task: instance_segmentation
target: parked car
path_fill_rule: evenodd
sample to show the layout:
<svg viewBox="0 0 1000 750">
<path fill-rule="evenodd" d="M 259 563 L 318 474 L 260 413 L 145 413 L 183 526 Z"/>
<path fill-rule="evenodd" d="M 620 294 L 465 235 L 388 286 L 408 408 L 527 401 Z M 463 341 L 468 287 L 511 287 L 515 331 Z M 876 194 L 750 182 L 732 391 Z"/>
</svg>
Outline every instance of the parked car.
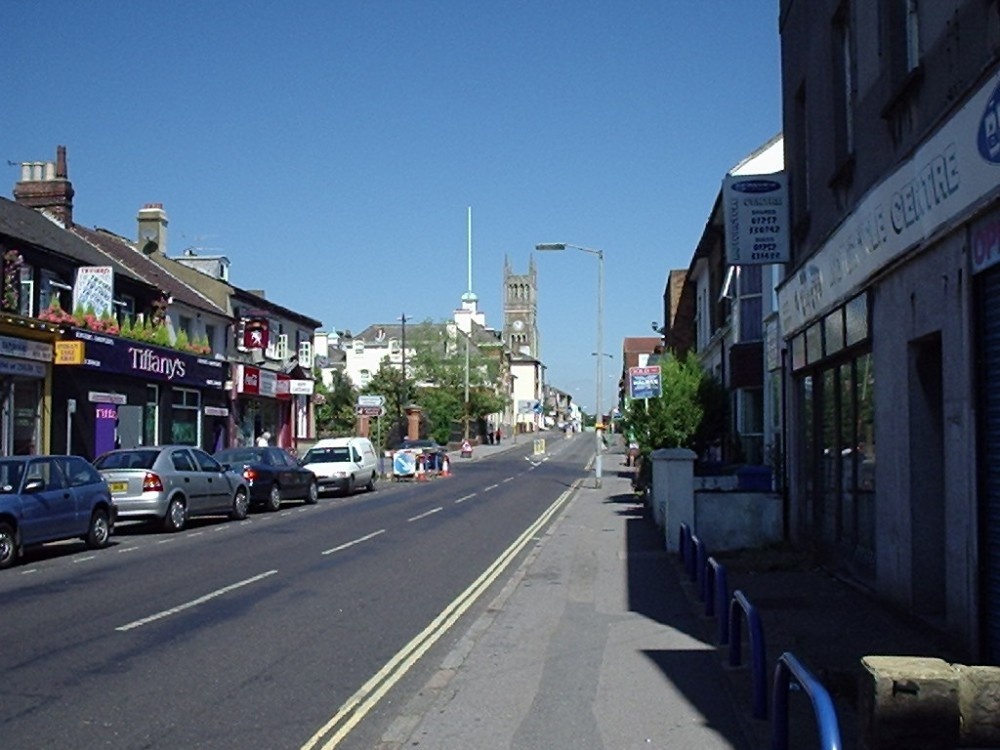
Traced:
<svg viewBox="0 0 1000 750">
<path fill-rule="evenodd" d="M 120 519 L 157 519 L 167 531 L 178 531 L 184 528 L 189 518 L 200 515 L 228 514 L 231 519 L 241 520 L 247 517 L 249 505 L 249 487 L 241 474 L 224 468 L 215 458 L 200 449 L 182 444 L 115 450 L 102 454 L 93 463 L 107 482 Z"/>
<path fill-rule="evenodd" d="M 374 490 L 378 472 L 377 459 L 374 447 L 368 438 L 358 437 L 343 437 L 322 439 L 309 449 L 301 461 L 302 465 L 314 472 L 321 490 L 337 490 L 349 495 L 361 486 L 370 491 Z"/>
<path fill-rule="evenodd" d="M 283 449 L 275 447 L 244 447 L 225 449 L 214 454 L 214 458 L 225 466 L 229 466 L 241 473 L 249 488 L 250 501 L 252 505 L 263 505 L 268 511 L 277 511 L 280 507 L 282 500 L 301 499 L 307 504 L 316 504 L 319 492 L 316 475 L 309 469 L 300 465 L 295 458 Z"/>
<path fill-rule="evenodd" d="M 0 458 L 0 568 L 12 567 L 26 547 L 59 540 L 81 538 L 89 548 L 106 547 L 115 524 L 116 512 L 108 486 L 103 477 L 83 458 L 76 456 L 22 456 Z"/>
</svg>

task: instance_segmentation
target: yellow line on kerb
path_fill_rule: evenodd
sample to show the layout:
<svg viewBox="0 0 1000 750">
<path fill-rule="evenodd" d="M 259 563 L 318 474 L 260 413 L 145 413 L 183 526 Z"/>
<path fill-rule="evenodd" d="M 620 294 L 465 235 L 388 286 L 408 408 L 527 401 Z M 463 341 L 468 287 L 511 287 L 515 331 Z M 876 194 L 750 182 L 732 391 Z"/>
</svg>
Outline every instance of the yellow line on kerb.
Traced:
<svg viewBox="0 0 1000 750">
<path fill-rule="evenodd" d="M 322 750 L 333 750 L 403 676 L 450 628 L 506 569 L 533 537 L 562 507 L 581 483 L 578 479 L 529 527 L 463 592 L 444 609 L 427 627 L 398 652 L 346 702 L 338 709 L 327 723 L 322 727 L 302 746 L 301 750 L 311 750 L 318 747 Z"/>
</svg>

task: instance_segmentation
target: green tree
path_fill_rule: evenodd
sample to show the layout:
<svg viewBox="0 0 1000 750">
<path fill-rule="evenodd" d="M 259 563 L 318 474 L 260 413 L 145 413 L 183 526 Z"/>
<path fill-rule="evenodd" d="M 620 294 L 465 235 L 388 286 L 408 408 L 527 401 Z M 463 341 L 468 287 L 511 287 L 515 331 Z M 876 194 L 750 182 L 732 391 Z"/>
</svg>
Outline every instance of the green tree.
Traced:
<svg viewBox="0 0 1000 750">
<path fill-rule="evenodd" d="M 497 359 L 486 355 L 467 336 L 450 323 L 436 324 L 426 322 L 414 327 L 408 338 L 415 352 L 412 358 L 412 372 L 419 386 L 414 398 L 424 410 L 427 421 L 428 434 L 442 444 L 449 442 L 455 430 L 464 430 L 465 421 L 472 423 L 494 413 L 503 411 L 507 405 L 505 396 L 498 393 L 495 385 L 500 376 L 500 365 Z M 466 407 L 466 383 L 468 383 L 468 411 Z"/>
<path fill-rule="evenodd" d="M 695 357 L 689 355 L 680 360 L 671 354 L 660 360 L 662 389 L 660 397 L 646 400 L 634 400 L 629 403 L 623 421 L 625 430 L 638 441 L 641 452 L 645 455 L 655 449 L 679 447 L 693 448 L 696 436 L 706 412 L 700 396 L 703 381 L 709 376 L 703 371 Z"/>
<path fill-rule="evenodd" d="M 321 378 L 317 377 L 316 384 L 317 397 L 315 410 L 316 432 L 318 436 L 329 437 L 353 435 L 355 431 L 356 417 L 354 408 L 357 400 L 357 394 L 348 376 L 340 370 L 334 370 L 331 374 L 331 383 L 329 387 L 324 385 Z"/>
</svg>

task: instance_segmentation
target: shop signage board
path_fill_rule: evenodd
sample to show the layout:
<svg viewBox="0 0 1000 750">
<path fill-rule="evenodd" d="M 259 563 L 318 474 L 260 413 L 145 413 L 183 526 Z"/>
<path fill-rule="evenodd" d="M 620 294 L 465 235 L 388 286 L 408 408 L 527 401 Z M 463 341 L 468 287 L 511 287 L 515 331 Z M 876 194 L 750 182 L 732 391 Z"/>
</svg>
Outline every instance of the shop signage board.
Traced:
<svg viewBox="0 0 1000 750">
<path fill-rule="evenodd" d="M 71 328 L 72 341 L 82 342 L 84 346 L 84 359 L 78 366 L 153 380 L 165 381 L 179 385 L 222 389 L 224 382 L 224 362 L 195 355 L 159 346 L 82 329 Z"/>
<path fill-rule="evenodd" d="M 5 336 L 0 336 L 0 355 L 44 362 L 53 362 L 53 346 L 47 343 Z"/>
</svg>

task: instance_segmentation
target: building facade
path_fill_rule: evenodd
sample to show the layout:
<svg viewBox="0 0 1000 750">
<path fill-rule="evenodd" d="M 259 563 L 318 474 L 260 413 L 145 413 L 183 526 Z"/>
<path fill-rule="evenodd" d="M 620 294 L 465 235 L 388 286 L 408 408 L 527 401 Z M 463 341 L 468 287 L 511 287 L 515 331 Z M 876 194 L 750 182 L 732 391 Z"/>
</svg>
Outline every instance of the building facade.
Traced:
<svg viewBox="0 0 1000 750">
<path fill-rule="evenodd" d="M 1000 11 L 996 2 L 948 0 L 933 3 L 782 0 L 780 14 L 785 159 L 791 197 L 792 262 L 778 292 L 780 337 L 785 364 L 789 468 L 790 529 L 795 538 L 885 597 L 954 636 L 978 660 L 1000 664 L 1000 484 L 993 467 L 1000 464 L 1000 419 L 990 409 L 1000 398 L 995 318 L 1000 177 Z"/>
</svg>

